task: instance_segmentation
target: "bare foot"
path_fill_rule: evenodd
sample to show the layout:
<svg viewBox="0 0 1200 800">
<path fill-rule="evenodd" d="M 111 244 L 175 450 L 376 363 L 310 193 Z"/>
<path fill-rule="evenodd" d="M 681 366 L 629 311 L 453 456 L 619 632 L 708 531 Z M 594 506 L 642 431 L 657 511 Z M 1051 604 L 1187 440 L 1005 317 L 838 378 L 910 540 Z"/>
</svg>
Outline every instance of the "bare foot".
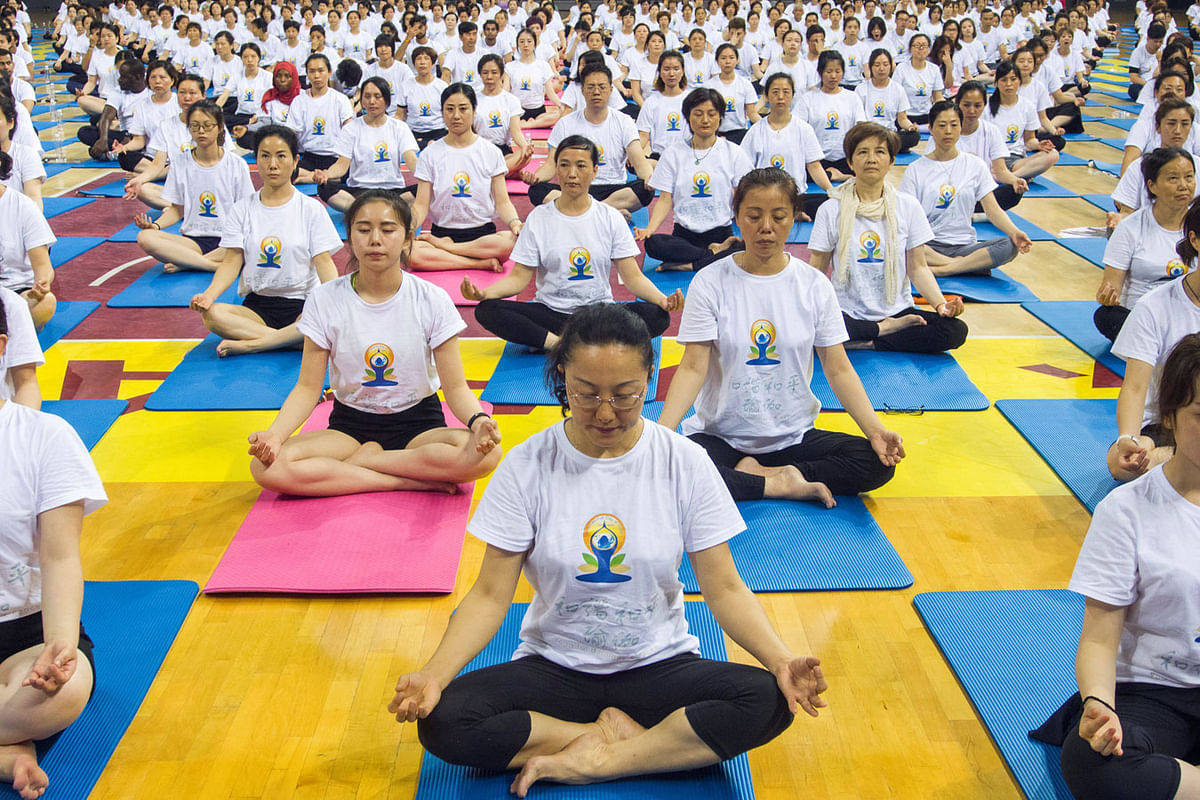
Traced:
<svg viewBox="0 0 1200 800">
<path fill-rule="evenodd" d="M 181 271 L 180 267 L 172 263 L 164 262 L 163 267 L 165 273 L 175 273 Z"/>
<path fill-rule="evenodd" d="M 418 235 L 416 240 L 428 243 L 440 249 L 444 249 L 444 245 L 452 241 L 447 237 L 439 237 L 435 236 L 431 233 L 426 232 Z"/>
<path fill-rule="evenodd" d="M 581 735 L 556 754 L 545 756 L 536 756 L 528 760 L 510 786 L 510 791 L 521 798 L 525 797 L 530 787 L 539 780 L 550 780 L 555 782 L 575 785 L 591 783 L 602 778 L 601 767 L 606 759 L 608 744 L 599 730 Z"/>
<path fill-rule="evenodd" d="M 617 209 L 627 223 L 627 224 L 632 223 L 632 213 L 627 209 L 620 208 L 622 209 Z"/>
<path fill-rule="evenodd" d="M 381 468 L 386 465 L 380 463 L 384 458 L 385 451 L 377 442 L 367 442 L 360 445 L 358 449 L 344 462 L 390 476 L 395 482 L 393 489 L 401 491 L 430 491 L 454 495 L 458 490 L 457 484 L 449 482 L 420 480 L 394 475 Z"/>
<path fill-rule="evenodd" d="M 217 346 L 216 351 L 218 356 L 223 358 L 229 356 L 239 355 L 257 352 L 262 349 L 261 344 L 258 340 L 231 340 L 227 339 L 220 342 Z"/>
<path fill-rule="evenodd" d="M 503 273 L 505 270 L 504 264 L 499 258 L 485 259 L 490 265 L 490 269 L 494 272 L 499 273 Z"/>
<path fill-rule="evenodd" d="M 683 271 L 690 272 L 695 270 L 691 262 L 679 264 L 675 263 L 664 263 L 655 268 L 657 272 L 668 272 Z"/>
<path fill-rule="evenodd" d="M 908 314 L 897 318 L 886 318 L 878 323 L 879 335 L 882 336 L 890 334 L 909 327 L 926 325 L 925 319 L 919 315 L 915 314 Z"/>
<path fill-rule="evenodd" d="M 603 736 L 606 742 L 611 743 L 633 738 L 645 732 L 646 728 L 637 723 L 634 719 L 623 711 L 615 707 L 608 707 L 602 711 L 596 721 L 597 728 Z"/>
<path fill-rule="evenodd" d="M 13 788 L 26 800 L 34 800 L 44 794 L 48 786 L 48 777 L 46 773 L 38 764 L 31 744 L 28 752 L 17 755 L 12 765 L 13 775 Z"/>
<path fill-rule="evenodd" d="M 801 501 L 816 500 L 823 503 L 826 508 L 832 508 L 836 503 L 831 492 L 824 483 L 807 481 L 797 467 L 790 465 L 779 467 L 765 467 L 751 457 L 746 457 L 737 464 L 735 469 L 750 474 L 758 475 L 764 478 L 764 498 L 788 499 Z"/>
</svg>

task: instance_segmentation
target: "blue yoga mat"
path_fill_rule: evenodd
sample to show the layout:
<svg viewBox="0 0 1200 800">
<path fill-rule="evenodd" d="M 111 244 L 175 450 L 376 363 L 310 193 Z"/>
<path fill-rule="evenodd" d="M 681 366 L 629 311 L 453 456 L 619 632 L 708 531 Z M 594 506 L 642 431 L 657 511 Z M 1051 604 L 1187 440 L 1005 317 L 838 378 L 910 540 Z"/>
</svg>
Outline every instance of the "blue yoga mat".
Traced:
<svg viewBox="0 0 1200 800">
<path fill-rule="evenodd" d="M 1034 448 L 1080 501 L 1091 513 L 1102 498 L 1119 485 L 1108 472 L 1105 459 L 1109 448 L 1117 436 L 1116 415 L 1116 399 L 1010 399 L 997 401 L 997 408 Z"/>
<path fill-rule="evenodd" d="M 130 222 L 125 227 L 108 237 L 108 241 L 115 242 L 137 242 L 137 236 L 141 229 L 134 222 Z M 180 233 L 181 222 L 177 222 L 162 230 L 171 233 Z"/>
<path fill-rule="evenodd" d="M 103 162 L 92 159 L 88 159 L 83 161 L 67 162 L 47 162 L 43 165 L 47 173 L 47 177 L 52 177 L 63 172 L 76 168 L 103 169 L 115 170 L 120 168 L 116 162 Z"/>
<path fill-rule="evenodd" d="M 1126 140 L 1122 138 L 1101 138 L 1097 140 L 1102 144 L 1112 147 L 1123 152 L 1125 147 Z"/>
<path fill-rule="evenodd" d="M 1103 258 L 1107 245 L 1108 240 L 1104 237 L 1063 237 L 1058 240 L 1059 244 L 1097 266 L 1103 266 Z"/>
<path fill-rule="evenodd" d="M 1008 211 L 1009 217 L 1016 227 L 1025 232 L 1033 242 L 1055 240 L 1055 236 L 1017 214 Z M 973 223 L 980 241 L 999 238 L 1007 238 L 1007 234 L 1001 231 L 988 221 Z"/>
<path fill-rule="evenodd" d="M 1115 206 L 1110 194 L 1085 194 L 1080 197 L 1091 204 L 1105 211 L 1115 211 Z M 1120 163 L 1095 162 L 1096 168 L 1115 176 L 1119 173 Z M 1110 167 L 1114 170 L 1109 172 Z"/>
<path fill-rule="evenodd" d="M 1125 372 L 1125 361 L 1111 353 L 1111 343 L 1094 327 L 1093 316 L 1098 303 L 1092 301 L 1023 302 L 1022 307 L 1114 373 L 1123 377 Z"/>
<path fill-rule="evenodd" d="M 199 588 L 192 581 L 126 581 L 118 582 L 86 582 L 81 616 L 83 625 L 94 642 L 97 678 L 95 694 L 79 717 L 39 758 L 40 766 L 48 773 L 51 784 L 47 796 L 60 800 L 86 800 L 123 735 L 136 714 L 191 607 Z M 19 797 L 10 787 L 1 787 L 0 799 Z"/>
<path fill-rule="evenodd" d="M 49 151 L 67 147 L 80 141 L 76 136 L 72 136 L 65 139 L 60 143 L 53 141 L 41 140 L 42 150 Z M 110 162 L 116 168 L 120 168 L 116 161 Z"/>
<path fill-rule="evenodd" d="M 64 121 L 86 119 L 88 115 L 76 106 L 59 103 L 58 108 L 62 111 Z M 52 112 L 51 106 L 47 103 L 42 104 L 35 104 L 31 112 L 33 116 Z"/>
<path fill-rule="evenodd" d="M 658 272 L 657 267 L 662 263 L 647 255 L 643 262 L 643 271 L 647 278 L 663 293 L 669 295 L 678 289 L 682 290 L 685 294 L 695 273 L 688 271 L 670 271 Z"/>
<path fill-rule="evenodd" d="M 1135 114 L 1140 114 L 1143 109 L 1143 105 L 1138 103 L 1127 103 L 1123 104 L 1115 104 L 1109 107 Z"/>
<path fill-rule="evenodd" d="M 75 429 L 89 450 L 93 449 L 103 436 L 127 408 L 128 403 L 124 400 L 86 399 L 71 400 L 43 401 L 42 410 L 66 419 Z"/>
<path fill-rule="evenodd" d="M 156 263 L 125 289 L 108 300 L 107 305 L 113 308 L 145 308 L 188 307 L 193 296 L 208 289 L 213 273 L 194 271 L 183 271 L 169 274 L 164 272 L 162 264 Z M 218 298 L 218 302 L 234 304 L 240 303 L 235 283 Z"/>
<path fill-rule="evenodd" d="M 948 354 L 920 354 L 863 350 L 849 350 L 848 356 L 864 386 L 874 409 L 901 411 L 967 411 L 988 409 L 990 403 L 986 396 L 978 390 L 952 356 Z M 844 410 L 821 370 L 819 360 L 815 360 L 811 387 L 824 410 Z"/>
<path fill-rule="evenodd" d="M 747 755 L 742 754 L 726 762 L 695 771 L 633 778 L 588 786 L 568 786 L 550 783 L 536 783 L 529 796 L 542 800 L 599 800 L 604 797 L 619 800 L 753 800 L 754 794 Z M 415 800 L 510 800 L 509 788 L 514 776 L 512 772 L 485 772 L 449 764 L 426 752 L 421 766 Z M 463 673 L 508 661 L 518 645 L 520 625 L 528 604 L 512 604 L 495 638 L 464 668 Z M 690 631 L 699 638 L 701 656 L 715 660 L 725 660 L 727 656 L 722 633 L 708 608 L 701 602 L 686 602 L 685 613 Z"/>
<path fill-rule="evenodd" d="M 38 334 L 38 341 L 43 351 L 47 350 L 75 327 L 100 306 L 99 302 L 89 301 L 58 301 L 54 316 Z"/>
<path fill-rule="evenodd" d="M 900 153 L 896 156 L 895 163 L 897 165 L 908 165 L 915 162 L 922 157 L 922 154 L 916 153 L 910 151 L 908 152 Z"/>
<path fill-rule="evenodd" d="M 88 236 L 58 236 L 55 244 L 51 246 L 50 251 L 52 265 L 57 268 L 80 256 L 108 240 L 104 237 Z"/>
<path fill-rule="evenodd" d="M 531 353 L 527 347 L 509 342 L 505 347 L 499 362 L 481 395 L 481 399 L 494 404 L 515 405 L 540 405 L 559 406 L 558 402 L 547 387 L 544 379 L 545 353 Z M 657 365 L 661 357 L 661 337 L 653 339 L 656 367 L 645 396 L 652 399 L 657 392 L 658 372 Z"/>
<path fill-rule="evenodd" d="M 1074 800 L 1059 771 L 1060 749 L 1029 739 L 1028 732 L 1040 726 L 1077 688 L 1074 676 L 1074 658 L 1082 623 L 1084 602 L 1082 596 L 1065 590 L 1034 590 L 920 593 L 914 599 L 914 605 L 984 723 L 1026 797 L 1030 800 Z M 1014 658 L 1030 652 L 1032 643 L 1036 657 L 1020 659 L 1020 668 L 1014 668 Z"/>
<path fill-rule="evenodd" d="M 912 585 L 913 577 L 859 497 L 839 496 L 833 510 L 818 503 L 783 500 L 763 500 L 737 503 L 748 529 L 729 541 L 730 549 L 739 574 L 753 592 L 889 589 L 905 588 Z M 698 593 L 700 589 L 686 555 L 678 573 L 687 593 Z"/>
<path fill-rule="evenodd" d="M 1058 166 L 1083 166 L 1087 164 L 1087 161 L 1079 157 L 1061 150 L 1059 154 Z"/>
<path fill-rule="evenodd" d="M 89 198 L 75 197 L 43 197 L 43 215 L 48 219 L 94 202 L 94 200 Z"/>
<path fill-rule="evenodd" d="M 221 358 L 216 354 L 216 345 L 222 340 L 213 333 L 191 350 L 147 401 L 145 408 L 156 411 L 209 410 L 278 410 L 298 380 L 302 353 L 297 350 L 274 351 Z"/>
<path fill-rule="evenodd" d="M 1039 176 L 1029 181 L 1029 189 L 1022 197 L 1029 198 L 1067 198 L 1078 197 L 1077 193 L 1049 180 L 1044 176 Z"/>
<path fill-rule="evenodd" d="M 1093 93 L 1119 99 L 1129 103 L 1130 99 L 1129 96 L 1126 92 L 1118 91 L 1111 91 L 1107 89 L 1093 88 Z"/>
<path fill-rule="evenodd" d="M 938 276 L 937 281 L 944 294 L 957 294 L 971 301 L 986 303 L 1018 303 L 1038 300 L 1037 296 L 1028 287 L 1012 278 L 999 269 L 995 269 L 988 275 Z"/>
<path fill-rule="evenodd" d="M 1111 118 L 1103 120 L 1103 124 L 1110 125 L 1128 131 L 1136 124 L 1137 120 L 1136 118 Z"/>
<path fill-rule="evenodd" d="M 1083 142 L 1096 141 L 1099 137 L 1086 133 L 1067 133 L 1062 137 L 1067 141 Z"/>
<path fill-rule="evenodd" d="M 88 189 L 79 189 L 78 192 L 81 196 L 95 197 L 123 198 L 125 194 L 125 188 L 126 180 L 122 177 L 99 186 Z"/>
<path fill-rule="evenodd" d="M 795 222 L 790 231 L 786 242 L 792 244 L 806 244 L 809 242 L 813 228 L 813 222 Z M 733 229 L 734 235 L 740 237 L 741 233 L 738 226 L 734 224 Z"/>
</svg>

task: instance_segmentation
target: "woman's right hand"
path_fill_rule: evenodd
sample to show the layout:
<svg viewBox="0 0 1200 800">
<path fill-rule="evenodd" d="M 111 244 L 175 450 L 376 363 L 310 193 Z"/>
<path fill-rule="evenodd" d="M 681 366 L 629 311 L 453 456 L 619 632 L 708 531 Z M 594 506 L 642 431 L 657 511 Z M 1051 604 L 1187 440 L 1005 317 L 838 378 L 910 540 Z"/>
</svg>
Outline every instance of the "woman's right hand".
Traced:
<svg viewBox="0 0 1200 800">
<path fill-rule="evenodd" d="M 125 188 L 124 199 L 137 199 L 138 193 L 145 182 L 139 175 L 130 178 L 126 181 Z"/>
<path fill-rule="evenodd" d="M 1091 700 L 1085 704 L 1079 727 L 1079 736 L 1090 744 L 1092 749 L 1103 756 L 1123 756 L 1123 730 L 1117 714 L 1096 700 Z"/>
<path fill-rule="evenodd" d="M 460 286 L 460 292 L 464 299 L 470 300 L 478 302 L 486 299 L 484 291 L 472 283 L 469 277 L 464 277 Z"/>
<path fill-rule="evenodd" d="M 651 235 L 651 231 L 647 228 L 643 228 L 635 227 L 633 230 L 635 241 L 645 241 Z"/>
<path fill-rule="evenodd" d="M 388 705 L 389 712 L 394 714 L 397 722 L 411 722 L 428 717 L 439 701 L 442 693 L 437 681 L 428 673 L 416 672 L 403 675 L 398 679 L 393 700 Z"/>
<path fill-rule="evenodd" d="M 268 467 L 274 462 L 285 439 L 286 438 L 269 430 L 252 433 L 248 438 L 250 445 L 248 452 Z"/>
<path fill-rule="evenodd" d="M 1136 441 L 1129 436 L 1121 436 L 1115 443 L 1116 452 L 1117 470 L 1120 474 L 1119 479 L 1128 480 L 1141 475 L 1149 468 L 1149 448 L 1143 442 L 1144 437 L 1136 437 Z"/>
<path fill-rule="evenodd" d="M 154 221 L 152 221 L 147 213 L 141 213 L 135 217 L 134 221 L 138 228 L 143 229 L 150 229 L 155 227 Z"/>
<path fill-rule="evenodd" d="M 1097 291 L 1096 298 L 1097 302 L 1104 306 L 1115 306 L 1119 304 L 1120 293 L 1107 279 L 1102 281 Z"/>
<path fill-rule="evenodd" d="M 319 185 L 322 185 L 326 183 L 328 179 L 328 174 L 326 170 L 322 169 L 317 169 L 312 172 L 314 182 Z"/>
<path fill-rule="evenodd" d="M 535 171 L 530 169 L 525 169 L 520 172 L 520 176 L 521 180 L 530 185 L 536 185 L 539 181 Z"/>
<path fill-rule="evenodd" d="M 190 308 L 195 311 L 204 312 L 210 309 L 214 301 L 206 292 L 194 295 L 189 304 Z"/>
</svg>

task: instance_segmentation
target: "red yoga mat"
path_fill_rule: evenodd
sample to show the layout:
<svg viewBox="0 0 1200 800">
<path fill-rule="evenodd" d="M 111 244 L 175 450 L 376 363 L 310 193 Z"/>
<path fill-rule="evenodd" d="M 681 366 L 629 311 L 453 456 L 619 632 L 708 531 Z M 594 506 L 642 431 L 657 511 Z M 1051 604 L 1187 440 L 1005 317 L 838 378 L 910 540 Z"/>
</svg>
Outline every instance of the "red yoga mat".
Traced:
<svg viewBox="0 0 1200 800">
<path fill-rule="evenodd" d="M 473 483 L 461 485 L 455 496 L 429 492 L 381 492 L 322 498 L 284 496 L 264 490 L 230 544 L 204 590 L 208 593 L 398 593 L 449 592 L 453 590 L 472 498 Z M 318 405 L 302 431 L 326 429 L 332 401 Z M 447 407 L 442 404 L 448 423 L 461 427 Z"/>
<path fill-rule="evenodd" d="M 495 283 L 508 275 L 511 271 L 513 264 L 511 259 L 504 262 L 504 271 L 500 273 L 480 270 L 452 270 L 416 271 L 412 273 L 447 291 L 456 306 L 469 307 L 477 305 L 477 301 L 467 299 L 462 296 L 460 290 L 461 283 L 464 277 L 469 277 L 474 285 L 480 288 L 485 288 Z"/>
</svg>

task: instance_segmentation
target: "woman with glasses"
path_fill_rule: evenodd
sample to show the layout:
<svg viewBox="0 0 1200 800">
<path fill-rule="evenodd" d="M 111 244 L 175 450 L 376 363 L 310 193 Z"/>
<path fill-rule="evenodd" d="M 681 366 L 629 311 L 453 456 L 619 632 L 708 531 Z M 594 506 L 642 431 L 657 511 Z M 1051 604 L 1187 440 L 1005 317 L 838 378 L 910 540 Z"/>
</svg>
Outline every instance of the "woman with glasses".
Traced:
<svg viewBox="0 0 1200 800">
<path fill-rule="evenodd" d="M 598 302 L 576 311 L 547 361 L 547 375 L 568 418 L 515 447 L 493 476 L 467 529 L 488 544 L 478 577 L 453 616 L 435 653 L 423 667 L 400 677 L 389 709 L 400 722 L 415 722 L 422 745 L 443 760 L 490 770 L 519 770 L 510 790 L 522 798 L 537 781 L 591 783 L 638 775 L 711 766 L 771 740 L 788 727 L 799 708 L 816 717 L 826 685 L 818 659 L 793 655 L 737 574 L 727 542 L 746 527 L 702 449 L 641 415 L 655 359 L 649 331 L 628 306 Z M 688 630 L 678 569 L 685 550 L 723 629 L 766 668 L 711 660 L 699 656 L 699 642 Z M 521 643 L 511 661 L 455 677 L 494 635 L 508 611 L 522 571 L 536 590 L 521 630 Z"/>
<path fill-rule="evenodd" d="M 842 347 L 848 336 L 833 284 L 821 273 L 784 250 L 788 235 L 803 206 L 795 182 L 785 170 L 762 167 L 743 176 L 733 195 L 734 214 L 746 249 L 706 267 L 692 279 L 677 338 L 686 347 L 658 421 L 672 430 L 682 422 L 683 432 L 707 450 L 735 500 L 775 498 L 817 500 L 832 508 L 835 494 L 854 495 L 885 484 L 904 455 L 901 437 L 883 427 Z M 814 428 L 820 405 L 810 386 L 814 351 L 819 358 L 830 387 L 867 438 Z M 683 417 L 694 406 L 694 417 Z"/>
</svg>

